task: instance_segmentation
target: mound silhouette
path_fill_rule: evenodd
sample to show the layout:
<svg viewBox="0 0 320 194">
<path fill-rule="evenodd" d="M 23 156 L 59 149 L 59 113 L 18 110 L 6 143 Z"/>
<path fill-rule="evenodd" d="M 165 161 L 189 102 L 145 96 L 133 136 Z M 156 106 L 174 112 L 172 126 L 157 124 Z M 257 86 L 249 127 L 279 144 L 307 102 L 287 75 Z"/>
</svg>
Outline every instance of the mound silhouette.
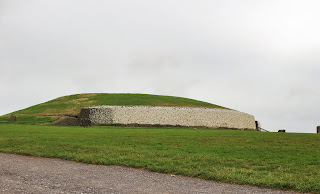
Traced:
<svg viewBox="0 0 320 194">
<path fill-rule="evenodd" d="M 85 107 L 105 105 L 130 106 L 156 106 L 179 107 L 193 107 L 214 108 L 227 109 L 227 108 L 217 105 L 205 102 L 181 97 L 167 96 L 158 95 L 142 94 L 132 94 L 110 93 L 92 93 L 88 94 L 78 94 L 60 97 L 49 101 L 44 103 L 39 104 L 20 110 L 10 113 L 1 117 L 0 118 L 1 121 L 8 121 L 12 113 L 17 116 L 18 121 L 49 121 L 50 119 L 54 119 L 60 116 L 79 116 L 81 108 Z"/>
</svg>

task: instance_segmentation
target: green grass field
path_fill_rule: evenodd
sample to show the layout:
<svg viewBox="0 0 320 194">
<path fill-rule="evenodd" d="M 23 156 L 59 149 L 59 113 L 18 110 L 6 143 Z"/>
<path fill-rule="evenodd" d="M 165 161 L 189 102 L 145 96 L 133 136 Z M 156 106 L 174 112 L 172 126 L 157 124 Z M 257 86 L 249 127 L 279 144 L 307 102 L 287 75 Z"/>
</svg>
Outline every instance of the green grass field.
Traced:
<svg viewBox="0 0 320 194">
<path fill-rule="evenodd" d="M 16 123 L 46 123 L 44 122 L 52 123 L 50 122 L 56 119 L 60 117 L 56 116 L 34 116 L 24 115 L 22 116 L 18 116 L 17 119 Z M 8 121 L 10 117 L 9 115 L 5 115 L 5 116 L 0 117 L 0 122 L 8 122 Z"/>
<path fill-rule="evenodd" d="M 117 165 L 148 169 L 152 171 L 178 174 L 212 180 L 242 184 L 246 184 L 265 187 L 306 192 L 320 193 L 320 136 L 316 134 L 261 133 L 256 131 L 218 130 L 207 129 L 195 130 L 184 128 L 141 128 L 119 127 L 93 127 L 89 128 L 75 127 L 64 127 L 41 125 L 29 125 L 33 123 L 49 123 L 63 115 L 79 115 L 80 109 L 84 107 L 103 105 L 138 106 L 164 106 L 189 107 L 226 108 L 215 104 L 179 97 L 139 94 L 77 94 L 59 98 L 5 115 L 0 117 L 0 152 L 14 153 L 28 155 L 58 158 L 94 164 Z M 11 114 L 17 115 L 17 123 L 30 123 L 28 124 L 6 124 Z"/>
<path fill-rule="evenodd" d="M 89 128 L 7 124 L 0 124 L 0 152 L 14 153 L 28 155 L 58 158 L 94 164 L 115 165 L 128 166 L 147 169 L 152 171 L 178 174 L 212 180 L 265 187 L 306 192 L 320 193 L 320 135 L 316 134 L 263 133 L 254 131 L 224 130 L 217 130 L 209 129 L 195 130 L 184 128 L 141 128 L 119 127 L 93 127 Z"/>
</svg>

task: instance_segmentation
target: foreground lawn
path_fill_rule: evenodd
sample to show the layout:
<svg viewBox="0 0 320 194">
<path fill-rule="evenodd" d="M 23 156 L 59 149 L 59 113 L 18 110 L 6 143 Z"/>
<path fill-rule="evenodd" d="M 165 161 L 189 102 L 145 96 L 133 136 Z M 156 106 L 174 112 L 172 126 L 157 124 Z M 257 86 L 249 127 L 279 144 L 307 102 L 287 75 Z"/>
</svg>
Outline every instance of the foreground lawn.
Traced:
<svg viewBox="0 0 320 194">
<path fill-rule="evenodd" d="M 140 128 L 118 127 L 93 127 L 89 128 L 30 125 L 0 124 L 0 152 L 14 153 L 28 155 L 59 158 L 76 161 L 97 164 L 130 166 L 159 172 L 172 173 L 201 178 L 226 182 L 300 191 L 307 192 L 320 193 L 320 134 L 312 134 L 264 133 L 252 131 L 220 130 L 205 129 L 201 130 L 196 130 L 181 128 Z"/>
</svg>

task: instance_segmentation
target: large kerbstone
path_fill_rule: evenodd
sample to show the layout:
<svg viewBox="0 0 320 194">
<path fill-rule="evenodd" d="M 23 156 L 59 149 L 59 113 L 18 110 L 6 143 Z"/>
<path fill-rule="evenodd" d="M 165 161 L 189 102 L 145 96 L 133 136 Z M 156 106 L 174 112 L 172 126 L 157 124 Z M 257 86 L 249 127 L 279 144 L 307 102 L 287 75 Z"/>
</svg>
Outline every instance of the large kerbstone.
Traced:
<svg viewBox="0 0 320 194">
<path fill-rule="evenodd" d="M 80 112 L 80 119 L 79 117 L 80 122 L 80 126 L 86 127 L 90 127 L 91 125 L 90 115 L 91 109 L 86 108 L 82 108 Z"/>
</svg>

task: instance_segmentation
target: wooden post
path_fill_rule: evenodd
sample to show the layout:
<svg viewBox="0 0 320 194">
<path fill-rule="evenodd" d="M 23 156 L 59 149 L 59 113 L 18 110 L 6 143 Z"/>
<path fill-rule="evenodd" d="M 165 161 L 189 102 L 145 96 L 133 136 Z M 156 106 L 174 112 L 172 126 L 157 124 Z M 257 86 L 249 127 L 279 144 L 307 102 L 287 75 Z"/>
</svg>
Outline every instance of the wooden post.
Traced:
<svg viewBox="0 0 320 194">
<path fill-rule="evenodd" d="M 317 133 L 320 134 L 320 126 L 317 126 Z"/>
</svg>

